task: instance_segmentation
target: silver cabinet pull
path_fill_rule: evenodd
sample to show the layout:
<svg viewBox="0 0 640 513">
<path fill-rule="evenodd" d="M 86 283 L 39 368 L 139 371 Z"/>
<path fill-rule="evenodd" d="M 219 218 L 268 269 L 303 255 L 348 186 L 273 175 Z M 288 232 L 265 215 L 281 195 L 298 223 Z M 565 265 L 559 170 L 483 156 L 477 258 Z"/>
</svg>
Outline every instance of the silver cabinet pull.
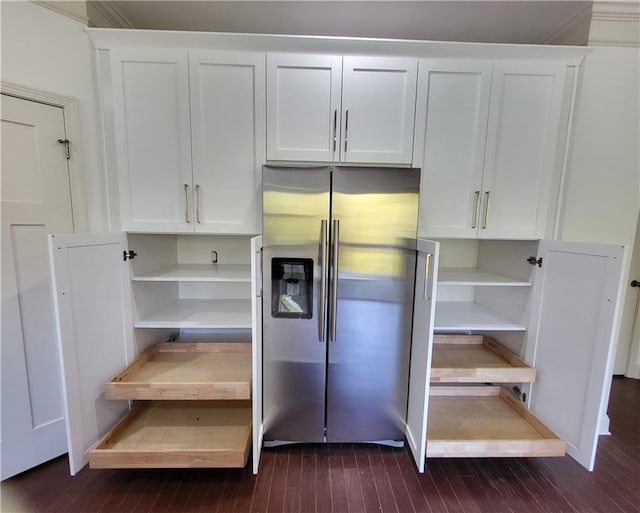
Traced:
<svg viewBox="0 0 640 513">
<path fill-rule="evenodd" d="M 184 184 L 184 189 L 185 209 L 185 219 L 186 223 L 191 223 L 190 217 L 189 214 L 189 186 L 188 184 Z"/>
<path fill-rule="evenodd" d="M 196 205 L 195 203 L 196 209 L 196 221 L 199 225 L 201 223 L 200 214 L 200 187 L 197 183 L 195 186 L 195 195 Z"/>
<path fill-rule="evenodd" d="M 480 191 L 476 190 L 474 194 L 474 215 L 473 222 L 471 228 L 474 229 L 477 227 L 479 217 L 480 209 L 480 204 L 479 200 L 480 196 Z"/>
<path fill-rule="evenodd" d="M 429 290 L 428 283 L 430 271 L 430 267 L 432 254 L 430 253 L 426 253 L 425 257 L 426 257 L 425 267 L 424 286 L 424 299 L 430 299 L 428 294 Z"/>
<path fill-rule="evenodd" d="M 327 285 L 327 220 L 321 220 L 320 259 L 321 257 L 320 266 L 320 287 L 318 295 L 318 326 L 319 342 L 326 342 L 326 298 L 325 293 Z"/>
<path fill-rule="evenodd" d="M 482 229 L 486 229 L 488 220 L 490 205 L 490 196 L 491 192 L 489 191 L 485 191 L 485 205 L 483 219 Z"/>
<path fill-rule="evenodd" d="M 330 296 L 331 306 L 329 324 L 330 336 L 330 341 L 334 342 L 336 341 L 337 323 L 337 303 L 338 281 L 338 268 L 339 246 L 339 220 L 335 219 L 333 222 L 333 244 L 332 265 L 333 269 L 331 285 L 331 292 Z"/>
<path fill-rule="evenodd" d="M 337 109 L 334 110 L 333 129 L 333 152 L 335 152 L 337 147 Z"/>
<path fill-rule="evenodd" d="M 347 152 L 348 140 L 348 128 L 349 114 L 349 110 L 347 109 L 345 113 L 345 127 L 344 146 L 344 151 Z"/>
</svg>

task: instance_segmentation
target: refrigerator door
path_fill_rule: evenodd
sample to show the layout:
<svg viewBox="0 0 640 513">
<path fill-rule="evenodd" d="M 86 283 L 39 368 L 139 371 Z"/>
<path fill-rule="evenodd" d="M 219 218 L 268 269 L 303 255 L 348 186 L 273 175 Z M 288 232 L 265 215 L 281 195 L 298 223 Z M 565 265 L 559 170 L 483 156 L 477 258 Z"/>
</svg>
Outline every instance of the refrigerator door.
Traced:
<svg viewBox="0 0 640 513">
<path fill-rule="evenodd" d="M 327 394 L 327 442 L 342 442 L 404 440 L 404 424 L 406 417 L 416 258 L 415 244 L 420 174 L 419 169 L 369 168 L 352 168 L 334 167 L 332 182 L 332 199 L 331 248 L 332 260 L 329 314 L 329 332 Z"/>
<path fill-rule="evenodd" d="M 329 212 L 329 194 L 331 175 L 329 167 L 293 167 L 263 166 L 263 420 L 265 441 L 324 442 L 326 361 L 326 286 L 328 262 L 327 247 Z"/>
</svg>

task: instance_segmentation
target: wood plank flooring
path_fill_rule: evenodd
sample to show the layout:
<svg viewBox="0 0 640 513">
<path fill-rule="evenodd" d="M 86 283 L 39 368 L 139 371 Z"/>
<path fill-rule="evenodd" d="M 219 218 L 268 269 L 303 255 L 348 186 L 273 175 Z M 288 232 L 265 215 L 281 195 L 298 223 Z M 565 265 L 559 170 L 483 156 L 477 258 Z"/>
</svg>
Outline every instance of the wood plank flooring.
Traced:
<svg viewBox="0 0 640 513">
<path fill-rule="evenodd" d="M 259 476 L 253 476 L 249 467 L 237 470 L 214 469 L 158 470 L 83 470 L 73 478 L 69 476 L 66 457 L 56 459 L 2 483 L 2 512 L 41 513 L 158 513 L 162 512 L 243 513 L 259 512 L 336 513 L 378 512 L 383 513 L 640 513 L 640 381 L 615 377 L 610 402 L 611 436 L 601 437 L 595 471 L 590 474 L 570 458 L 496 459 L 428 459 L 428 471 L 422 475 L 416 473 L 408 451 L 369 445 L 344 444 L 335 446 L 313 445 L 283 447 L 264 451 Z"/>
</svg>

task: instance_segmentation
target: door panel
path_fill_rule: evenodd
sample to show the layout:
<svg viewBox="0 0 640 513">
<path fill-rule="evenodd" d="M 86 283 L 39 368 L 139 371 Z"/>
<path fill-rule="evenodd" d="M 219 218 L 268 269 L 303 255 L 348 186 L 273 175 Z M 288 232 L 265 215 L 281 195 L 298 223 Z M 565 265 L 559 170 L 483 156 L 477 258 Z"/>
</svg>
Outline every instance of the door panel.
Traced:
<svg viewBox="0 0 640 513">
<path fill-rule="evenodd" d="M 190 87 L 195 223 L 195 231 L 231 233 L 258 233 L 258 217 L 261 164 L 265 161 L 264 146 L 265 101 L 264 96 L 265 67 L 263 54 L 216 52 L 190 52 Z"/>
<path fill-rule="evenodd" d="M 322 277 L 326 272 L 326 259 L 321 246 L 322 237 L 321 230 L 329 218 L 330 167 L 291 168 L 263 166 L 264 233 L 263 238 L 263 418 L 265 440 L 320 442 L 324 440 L 326 344 L 323 338 L 326 296 L 321 293 Z M 279 309 L 281 296 L 272 282 L 272 264 L 274 258 L 303 258 L 312 263 L 313 278 L 310 293 L 304 297 L 311 297 L 311 314 L 309 318 L 278 316 L 272 311 Z M 301 286 L 291 277 L 291 299 L 296 300 L 294 289 Z"/>
<path fill-rule="evenodd" d="M 113 86 L 113 102 L 122 229 L 127 230 L 193 232 L 192 176 L 189 105 L 189 85 L 187 52 L 179 50 L 164 50 L 111 50 L 111 69 Z"/>
<path fill-rule="evenodd" d="M 414 299 L 413 326 L 412 338 L 408 405 L 406 429 L 406 437 L 419 473 L 424 472 L 426 450 L 427 420 L 433 339 L 433 327 L 435 316 L 437 274 L 438 272 L 439 243 L 419 238 L 416 271 L 416 285 Z"/>
<path fill-rule="evenodd" d="M 66 452 L 65 423 L 52 310 L 46 234 L 54 230 L 73 231 L 68 169 L 63 147 L 56 140 L 65 138 L 64 113 L 60 108 L 2 95 L 2 203 L 1 210 L 2 228 L 2 330 L 1 361 L 2 393 L 0 478 L 5 479 Z"/>
<path fill-rule="evenodd" d="M 252 315 L 252 416 L 253 456 L 253 474 L 258 473 L 260 459 L 263 441 L 263 371 L 262 364 L 263 360 L 262 321 L 262 236 L 251 238 L 251 293 Z"/>
<path fill-rule="evenodd" d="M 531 386 L 530 409 L 561 438 L 568 442 L 567 452 L 586 468 L 592 471 L 597 447 L 600 417 L 606 410 L 612 361 L 612 330 L 620 281 L 623 247 L 616 246 L 550 241 L 541 241 L 538 256 L 542 258 L 542 267 L 536 272 L 532 294 L 532 309 L 527 347 L 527 359 L 537 371 L 536 382 Z"/>
<path fill-rule="evenodd" d="M 336 154 L 340 123 L 342 58 L 337 56 L 271 54 L 267 56 L 267 160 L 325 161 L 332 162 Z"/>
<path fill-rule="evenodd" d="M 49 235 L 49 245 L 58 347 L 64 376 L 63 389 L 64 406 L 67 419 L 67 436 L 71 475 L 75 475 L 88 461 L 86 451 L 110 429 L 128 408 L 128 402 L 106 400 L 103 393 L 103 385 L 126 366 L 134 357 L 128 265 L 123 260 L 122 234 L 75 234 L 71 235 Z"/>
<path fill-rule="evenodd" d="M 346 162 L 410 164 L 412 158 L 417 72 L 417 59 L 407 58 L 358 57 L 343 57 L 342 134 L 340 149 L 340 161 Z"/>
<path fill-rule="evenodd" d="M 403 439 L 406 410 L 415 268 L 415 240 L 420 171 L 412 169 L 335 168 L 333 173 L 332 216 L 332 253 L 337 252 L 337 299 L 332 296 L 330 308 L 327 390 L 327 441 L 344 442 Z M 336 268 L 334 260 L 331 276 L 335 280 Z M 332 314 L 334 298 L 336 314 Z M 335 323 L 335 337 L 331 329 Z M 340 231 L 336 237 L 336 225 Z"/>
</svg>

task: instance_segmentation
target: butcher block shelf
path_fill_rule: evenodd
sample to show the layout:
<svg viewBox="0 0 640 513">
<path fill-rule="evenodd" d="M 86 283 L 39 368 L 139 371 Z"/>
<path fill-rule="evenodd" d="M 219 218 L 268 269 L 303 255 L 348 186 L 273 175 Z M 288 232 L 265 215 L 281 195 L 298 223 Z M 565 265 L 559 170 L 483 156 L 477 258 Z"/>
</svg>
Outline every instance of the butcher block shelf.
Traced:
<svg viewBox="0 0 640 513">
<path fill-rule="evenodd" d="M 510 382 L 534 382 L 536 373 L 535 369 L 527 365 L 525 361 L 489 337 L 481 335 L 434 335 L 431 375 L 431 382 L 463 383 Z"/>
<path fill-rule="evenodd" d="M 251 404 L 246 401 L 203 402 L 199 401 L 137 402 L 130 412 L 105 436 L 89 452 L 90 468 L 163 468 L 230 467 L 237 468 L 245 466 L 250 449 L 251 427 Z"/>
<path fill-rule="evenodd" d="M 564 456 L 567 444 L 560 439 L 534 415 L 507 391 L 496 386 L 459 386 L 455 387 L 431 386 L 430 395 L 427 435 L 427 457 L 521 457 Z"/>
<path fill-rule="evenodd" d="M 106 399 L 165 400 L 199 400 L 250 399 L 251 383 L 251 345 L 247 343 L 186 343 L 176 342 L 158 344 L 145 351 L 128 367 L 105 385 L 105 395 Z"/>
</svg>

